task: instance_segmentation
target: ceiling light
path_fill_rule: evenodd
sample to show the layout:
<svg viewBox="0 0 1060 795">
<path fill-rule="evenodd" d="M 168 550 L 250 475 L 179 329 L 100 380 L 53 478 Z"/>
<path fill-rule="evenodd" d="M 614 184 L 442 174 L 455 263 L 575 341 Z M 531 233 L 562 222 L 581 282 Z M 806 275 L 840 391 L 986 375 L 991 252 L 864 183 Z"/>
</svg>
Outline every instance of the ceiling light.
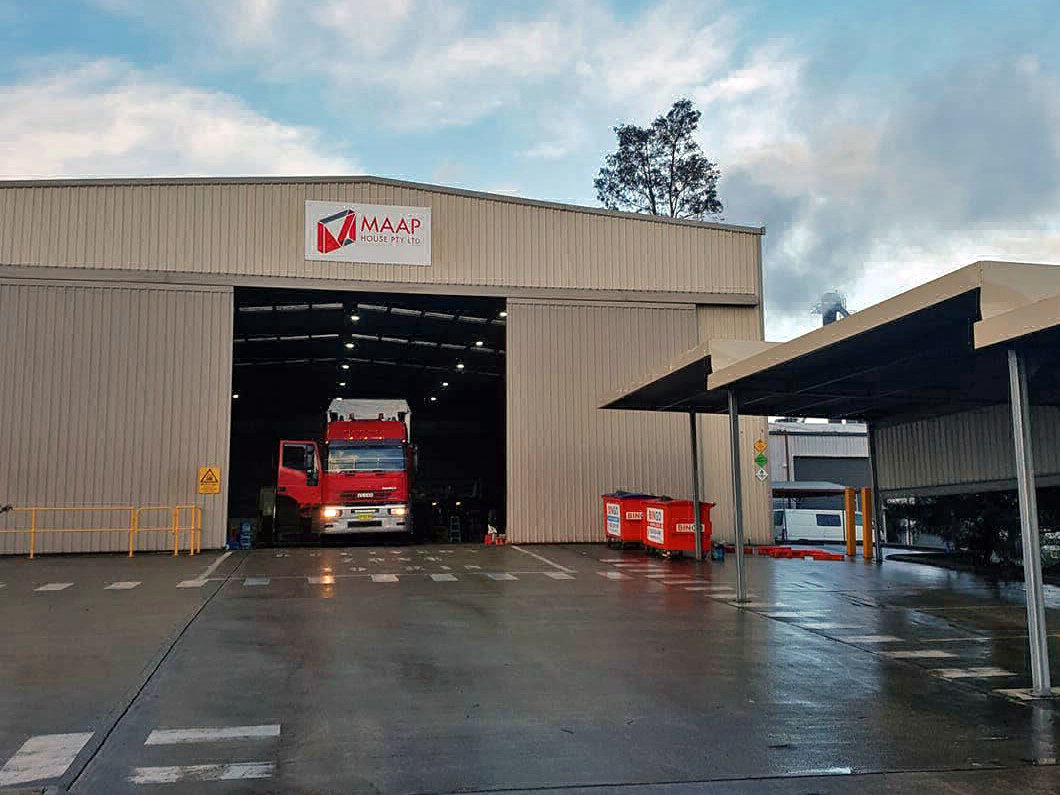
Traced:
<svg viewBox="0 0 1060 795">
<path fill-rule="evenodd" d="M 344 382 L 339 382 L 339 386 L 341 387 L 345 387 L 347 384 L 347 382 L 343 381 Z"/>
<path fill-rule="evenodd" d="M 240 397 L 239 393 L 233 393 L 232 396 L 233 399 L 237 399 Z"/>
<path fill-rule="evenodd" d="M 346 370 L 350 369 L 350 365 L 348 364 L 342 364 L 341 367 L 342 369 Z"/>
<path fill-rule="evenodd" d="M 479 340 L 474 343 L 476 347 L 482 347 L 484 344 L 484 342 L 480 340 Z"/>
<path fill-rule="evenodd" d="M 459 370 L 463 370 L 465 366 L 464 365 L 463 363 L 457 363 L 456 368 Z"/>
<path fill-rule="evenodd" d="M 353 349 L 355 347 L 353 342 L 348 342 L 346 343 L 345 344 L 345 348 L 349 349 Z"/>
<path fill-rule="evenodd" d="M 351 321 L 355 322 L 360 320 L 360 316 L 356 314 L 352 314 L 350 317 Z"/>
<path fill-rule="evenodd" d="M 499 317 L 504 318 L 508 317 L 508 312 L 503 310 L 499 312 Z"/>
<path fill-rule="evenodd" d="M 432 501 L 431 505 L 433 506 L 437 506 L 438 505 L 437 501 Z"/>
<path fill-rule="evenodd" d="M 455 506 L 460 506 L 462 504 L 461 501 L 457 501 L 453 504 L 455 504 Z"/>
<path fill-rule="evenodd" d="M 428 399 L 432 402 L 438 401 L 436 396 L 432 396 Z"/>
<path fill-rule="evenodd" d="M 444 380 L 441 384 L 442 388 L 447 387 L 449 386 L 449 382 L 445 381 Z"/>
</svg>

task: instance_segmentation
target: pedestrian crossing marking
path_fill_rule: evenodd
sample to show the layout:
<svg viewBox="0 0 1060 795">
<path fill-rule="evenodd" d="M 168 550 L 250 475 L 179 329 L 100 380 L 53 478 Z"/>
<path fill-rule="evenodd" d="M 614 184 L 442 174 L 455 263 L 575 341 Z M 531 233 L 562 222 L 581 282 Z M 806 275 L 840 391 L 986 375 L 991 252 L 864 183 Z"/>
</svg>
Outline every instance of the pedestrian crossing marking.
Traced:
<svg viewBox="0 0 1060 795">
<path fill-rule="evenodd" d="M 203 579 L 190 579 L 181 581 L 177 584 L 176 588 L 199 588 L 205 586 L 208 580 Z"/>
<path fill-rule="evenodd" d="M 63 775 L 77 755 L 92 737 L 92 732 L 51 734 L 31 736 L 6 763 L 0 770 L 0 787 L 52 779 Z"/>
<path fill-rule="evenodd" d="M 546 571 L 545 575 L 555 580 L 572 580 L 574 579 L 573 575 L 568 574 L 564 572 Z"/>
<path fill-rule="evenodd" d="M 245 578 L 243 583 L 244 587 L 259 587 L 268 586 L 271 581 L 271 577 L 251 576 Z"/>
<path fill-rule="evenodd" d="M 281 724 L 258 725 L 172 729 L 156 729 L 150 733 L 144 743 L 146 745 L 161 745 L 265 738 L 281 736 Z"/>
<path fill-rule="evenodd" d="M 129 590 L 137 587 L 143 583 L 140 581 L 116 581 L 118 582 L 113 582 L 105 587 L 105 590 Z"/>
<path fill-rule="evenodd" d="M 621 572 L 615 571 L 599 571 L 597 573 L 606 578 L 614 580 L 627 579 L 631 579 L 629 576 Z"/>
<path fill-rule="evenodd" d="M 72 586 L 75 583 L 69 582 L 52 582 L 40 586 L 34 589 L 36 592 L 46 592 L 61 591 Z"/>
<path fill-rule="evenodd" d="M 275 762 L 244 762 L 242 763 L 186 765 L 173 766 L 139 767 L 134 769 L 128 780 L 135 784 L 161 784 L 170 783 L 245 780 L 270 778 L 275 770 Z"/>
<path fill-rule="evenodd" d="M 506 581 L 517 580 L 517 577 L 509 573 L 488 573 L 487 576 L 491 579 L 497 581 Z"/>
<path fill-rule="evenodd" d="M 372 574 L 371 577 L 372 581 L 378 583 L 389 583 L 398 582 L 398 576 L 395 574 Z"/>
<path fill-rule="evenodd" d="M 431 578 L 436 582 L 441 582 L 456 581 L 457 577 L 452 574 L 440 573 L 442 574 L 430 574 Z"/>
</svg>

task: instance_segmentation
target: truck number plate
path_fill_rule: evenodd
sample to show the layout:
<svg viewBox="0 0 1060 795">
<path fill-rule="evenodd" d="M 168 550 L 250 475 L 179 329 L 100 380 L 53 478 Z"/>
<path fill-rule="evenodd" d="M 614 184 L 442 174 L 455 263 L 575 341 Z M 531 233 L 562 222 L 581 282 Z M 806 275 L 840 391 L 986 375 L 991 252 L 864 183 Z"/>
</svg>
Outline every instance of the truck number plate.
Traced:
<svg viewBox="0 0 1060 795">
<path fill-rule="evenodd" d="M 354 518 L 358 521 L 365 521 L 372 520 L 375 516 L 372 514 L 357 514 Z"/>
</svg>

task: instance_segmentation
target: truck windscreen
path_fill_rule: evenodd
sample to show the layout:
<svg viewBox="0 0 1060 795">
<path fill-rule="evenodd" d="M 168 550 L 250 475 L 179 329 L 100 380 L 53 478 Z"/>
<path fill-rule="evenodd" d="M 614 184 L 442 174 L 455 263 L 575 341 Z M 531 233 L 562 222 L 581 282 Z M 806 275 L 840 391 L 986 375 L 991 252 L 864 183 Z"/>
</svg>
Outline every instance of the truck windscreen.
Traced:
<svg viewBox="0 0 1060 795">
<path fill-rule="evenodd" d="M 405 470 L 405 458 L 402 445 L 364 445 L 332 442 L 328 448 L 328 473 L 386 471 L 393 472 Z"/>
</svg>

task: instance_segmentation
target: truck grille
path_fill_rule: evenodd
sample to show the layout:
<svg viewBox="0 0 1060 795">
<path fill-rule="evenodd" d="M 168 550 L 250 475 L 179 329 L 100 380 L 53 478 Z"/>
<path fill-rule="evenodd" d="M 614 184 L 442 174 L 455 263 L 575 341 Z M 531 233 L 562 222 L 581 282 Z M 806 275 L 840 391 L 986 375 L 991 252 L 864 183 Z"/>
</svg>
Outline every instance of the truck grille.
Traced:
<svg viewBox="0 0 1060 795">
<path fill-rule="evenodd" d="M 339 494 L 341 502 L 346 505 L 361 504 L 382 504 L 387 502 L 387 497 L 373 493 L 369 496 L 363 496 L 370 493 L 363 491 L 344 491 Z"/>
</svg>

